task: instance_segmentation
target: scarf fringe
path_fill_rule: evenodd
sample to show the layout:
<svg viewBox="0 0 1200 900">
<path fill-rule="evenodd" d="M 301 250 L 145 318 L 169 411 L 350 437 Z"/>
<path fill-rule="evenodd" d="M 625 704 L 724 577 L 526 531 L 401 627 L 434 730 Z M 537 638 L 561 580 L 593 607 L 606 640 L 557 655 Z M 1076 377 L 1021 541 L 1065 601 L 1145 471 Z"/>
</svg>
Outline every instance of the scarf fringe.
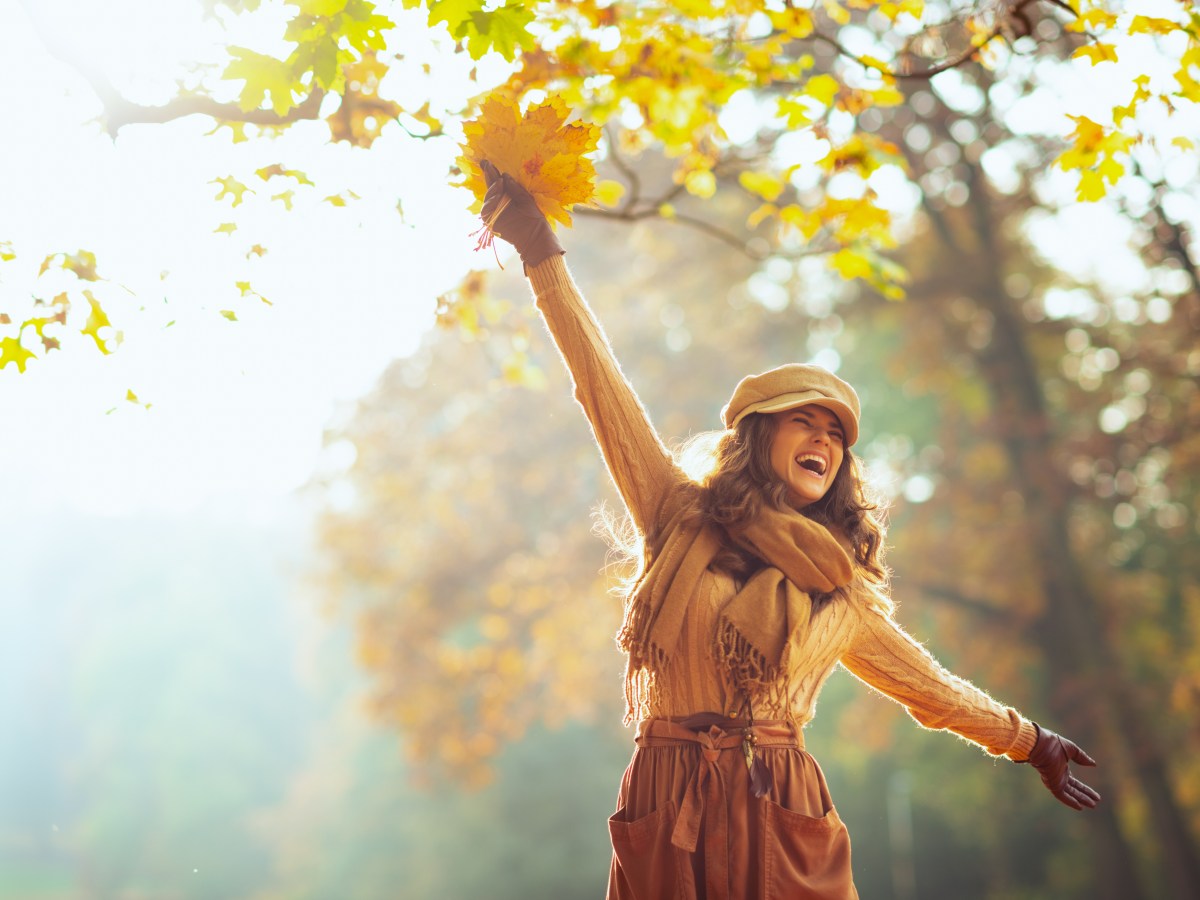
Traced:
<svg viewBox="0 0 1200 900">
<path fill-rule="evenodd" d="M 666 708 L 668 701 L 663 674 L 669 662 L 669 651 L 651 641 L 649 635 L 652 618 L 650 604 L 636 589 L 627 602 L 623 624 L 616 637 L 617 646 L 627 657 L 625 676 L 625 712 L 623 723 L 627 726 L 636 721 L 649 717 L 656 711 Z"/>
<path fill-rule="evenodd" d="M 722 618 L 718 626 L 716 652 L 718 663 L 722 666 L 734 687 L 749 699 L 752 708 L 766 706 L 772 709 L 787 709 L 791 695 L 791 681 L 786 663 L 786 650 L 779 664 L 772 664 L 728 619 Z"/>
</svg>

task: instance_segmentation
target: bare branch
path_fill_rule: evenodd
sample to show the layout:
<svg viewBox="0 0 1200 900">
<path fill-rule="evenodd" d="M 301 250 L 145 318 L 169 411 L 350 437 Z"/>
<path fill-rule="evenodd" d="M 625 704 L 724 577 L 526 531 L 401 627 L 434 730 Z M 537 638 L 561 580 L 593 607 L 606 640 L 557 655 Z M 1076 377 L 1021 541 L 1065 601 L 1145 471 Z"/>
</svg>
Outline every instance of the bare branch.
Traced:
<svg viewBox="0 0 1200 900">
<path fill-rule="evenodd" d="M 236 104 L 219 102 L 208 96 L 197 94 L 183 94 L 160 106 L 148 106 L 128 101 L 101 71 L 87 60 L 86 55 L 70 45 L 37 0 L 19 0 L 47 52 L 76 71 L 86 80 L 104 108 L 103 118 L 107 132 L 114 137 L 122 127 L 132 124 L 159 124 L 196 114 L 204 115 L 221 121 L 240 122 L 265 126 L 277 126 L 317 118 L 325 92 L 315 85 L 308 97 L 282 115 L 266 109 L 243 110 Z"/>
</svg>

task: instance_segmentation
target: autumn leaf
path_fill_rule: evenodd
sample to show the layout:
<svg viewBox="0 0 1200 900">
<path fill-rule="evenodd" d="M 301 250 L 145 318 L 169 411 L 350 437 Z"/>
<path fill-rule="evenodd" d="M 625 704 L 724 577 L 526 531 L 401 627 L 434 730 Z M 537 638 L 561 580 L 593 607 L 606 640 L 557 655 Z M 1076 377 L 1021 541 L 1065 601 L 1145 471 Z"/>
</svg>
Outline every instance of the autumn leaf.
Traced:
<svg viewBox="0 0 1200 900">
<path fill-rule="evenodd" d="M 283 115 L 295 105 L 294 90 L 300 86 L 287 62 L 240 47 L 230 47 L 229 52 L 232 58 L 222 77 L 232 80 L 244 80 L 244 85 L 237 104 L 241 109 L 247 111 L 259 108 L 269 92 L 271 99 L 271 107 L 276 114 Z"/>
<path fill-rule="evenodd" d="M 97 270 L 97 260 L 94 253 L 82 249 L 73 254 L 63 253 L 51 254 L 44 259 L 39 268 L 39 276 L 43 275 L 52 267 L 56 267 L 66 271 L 70 271 L 83 281 L 95 281 L 100 280 Z"/>
<path fill-rule="evenodd" d="M 6 368 L 9 363 L 14 363 L 20 373 L 24 373 L 28 359 L 35 357 L 33 353 L 22 346 L 19 337 L 8 337 L 0 338 L 0 370 Z"/>
<path fill-rule="evenodd" d="M 299 170 L 289 169 L 278 163 L 256 169 L 255 174 L 261 179 L 266 181 L 273 177 L 288 177 L 294 179 L 298 184 L 311 186 L 314 184 L 305 173 Z"/>
<path fill-rule="evenodd" d="M 232 197 L 232 206 L 237 208 L 243 201 L 243 194 L 247 191 L 253 193 L 255 192 L 232 176 L 226 176 L 214 179 L 208 183 L 213 184 L 219 184 L 222 188 L 215 198 L 218 201 L 228 195 Z"/>
<path fill-rule="evenodd" d="M 1111 44 L 1095 43 L 1079 47 L 1072 55 L 1072 58 L 1085 58 L 1089 59 L 1093 67 L 1103 62 L 1117 62 L 1117 52 Z"/>
<path fill-rule="evenodd" d="M 551 220 L 571 225 L 570 206 L 590 201 L 594 192 L 595 169 L 592 160 L 585 155 L 596 150 L 600 133 L 598 126 L 580 122 L 566 123 L 570 111 L 556 95 L 529 109 L 524 115 L 513 101 L 494 93 L 482 105 L 479 117 L 463 125 L 467 139 L 457 164 L 467 177 L 463 183 L 476 197 L 475 211 L 481 208 L 487 185 L 479 163 L 486 160 L 521 184 L 533 197 L 539 208 Z"/>
<path fill-rule="evenodd" d="M 237 229 L 236 223 L 228 222 L 221 224 L 214 229 L 212 233 L 231 234 Z"/>
<path fill-rule="evenodd" d="M 80 330 L 81 334 L 92 337 L 101 353 L 107 355 L 112 352 L 106 339 L 101 337 L 99 333 L 102 328 L 111 328 L 111 323 L 105 311 L 89 290 L 83 292 L 90 305 L 90 311 L 84 327 Z"/>
</svg>

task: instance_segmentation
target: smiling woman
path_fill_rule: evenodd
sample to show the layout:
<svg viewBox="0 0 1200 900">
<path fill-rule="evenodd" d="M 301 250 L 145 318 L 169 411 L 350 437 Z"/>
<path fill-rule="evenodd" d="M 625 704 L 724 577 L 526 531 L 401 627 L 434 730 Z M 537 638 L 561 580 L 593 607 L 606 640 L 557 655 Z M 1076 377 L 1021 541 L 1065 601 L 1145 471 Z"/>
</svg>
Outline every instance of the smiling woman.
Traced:
<svg viewBox="0 0 1200 900">
<path fill-rule="evenodd" d="M 576 398 L 584 410 L 637 534 L 640 569 L 629 588 L 618 644 L 626 654 L 626 721 L 637 721 L 636 749 L 624 776 L 609 827 L 613 850 L 608 897 L 855 899 L 849 839 L 815 759 L 804 750 L 803 727 L 812 719 L 820 689 L 837 663 L 899 703 L 927 728 L 952 730 L 994 754 L 1033 764 L 1057 799 L 1075 809 L 1095 807 L 1100 795 L 1071 775 L 1068 764 L 1095 765 L 1083 751 L 943 669 L 893 620 L 882 556 L 884 531 L 872 512 L 850 449 L 858 438 L 859 400 L 850 385 L 817 366 L 789 365 L 743 379 L 721 413 L 725 429 L 716 443 L 715 464 L 699 483 L 687 477 L 663 445 L 563 261 L 564 252 L 531 196 L 508 176 L 483 166 L 490 186 L 481 212 L 495 233 L 519 250 L 536 302 L 574 380 Z"/>
</svg>

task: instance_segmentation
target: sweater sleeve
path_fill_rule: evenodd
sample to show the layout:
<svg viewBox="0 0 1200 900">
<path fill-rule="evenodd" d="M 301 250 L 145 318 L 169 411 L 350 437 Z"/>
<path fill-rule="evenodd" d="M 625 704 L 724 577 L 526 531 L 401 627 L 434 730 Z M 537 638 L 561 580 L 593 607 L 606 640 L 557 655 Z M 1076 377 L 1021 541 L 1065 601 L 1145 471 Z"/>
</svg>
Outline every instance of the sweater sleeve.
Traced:
<svg viewBox="0 0 1200 900">
<path fill-rule="evenodd" d="M 995 701 L 985 692 L 946 670 L 890 616 L 875 610 L 864 610 L 861 623 L 849 649 L 840 661 L 856 677 L 903 705 L 917 722 L 928 729 L 947 729 L 983 747 L 993 755 L 1003 754 L 1016 761 L 1027 760 L 1037 738 L 1035 726 L 1016 711 Z"/>
<path fill-rule="evenodd" d="M 527 271 L 538 307 L 573 379 L 574 395 L 590 423 L 609 472 L 642 535 L 652 532 L 669 491 L 684 478 L 660 439 L 638 397 L 621 370 L 603 330 L 572 279 L 562 255 L 555 255 Z"/>
</svg>

